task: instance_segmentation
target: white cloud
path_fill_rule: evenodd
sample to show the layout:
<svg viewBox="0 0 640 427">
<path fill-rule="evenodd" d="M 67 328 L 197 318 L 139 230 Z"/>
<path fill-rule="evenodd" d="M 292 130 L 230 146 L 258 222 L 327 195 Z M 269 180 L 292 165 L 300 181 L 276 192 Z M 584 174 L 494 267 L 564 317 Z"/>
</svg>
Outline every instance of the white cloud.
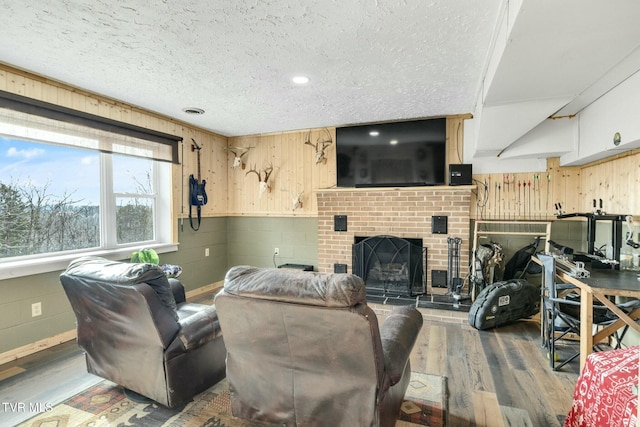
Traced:
<svg viewBox="0 0 640 427">
<path fill-rule="evenodd" d="M 92 164 L 96 163 L 97 157 L 93 156 L 87 156 L 82 158 L 80 163 L 83 165 L 88 166 L 92 165 Z"/>
<path fill-rule="evenodd" d="M 26 159 L 29 159 L 43 155 L 46 151 L 44 149 L 36 148 L 19 150 L 15 147 L 10 147 L 7 151 L 7 157 L 18 157 Z"/>
</svg>

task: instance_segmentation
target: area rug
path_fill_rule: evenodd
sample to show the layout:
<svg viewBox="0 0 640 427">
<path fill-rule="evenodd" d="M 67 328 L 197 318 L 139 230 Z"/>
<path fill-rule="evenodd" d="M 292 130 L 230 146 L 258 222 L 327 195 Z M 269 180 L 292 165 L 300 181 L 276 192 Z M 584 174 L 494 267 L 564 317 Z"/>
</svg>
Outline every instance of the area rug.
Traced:
<svg viewBox="0 0 640 427">
<path fill-rule="evenodd" d="M 169 409 L 155 403 L 137 403 L 125 396 L 121 387 L 105 380 L 90 388 L 19 425 L 21 427 L 91 427 L 110 426 L 145 427 L 263 427 L 267 425 L 246 421 L 232 416 L 227 382 L 224 380 L 199 395 L 180 411 Z M 396 427 L 412 427 L 417 426 L 446 427 L 447 396 L 446 377 L 413 372 Z"/>
<path fill-rule="evenodd" d="M 405 395 L 405 399 L 401 407 L 400 415 L 395 427 L 408 427 L 417 425 L 424 426 L 438 426 L 447 427 L 448 399 L 447 378 L 443 376 L 432 375 L 418 372 L 412 372 L 410 382 Z"/>
</svg>

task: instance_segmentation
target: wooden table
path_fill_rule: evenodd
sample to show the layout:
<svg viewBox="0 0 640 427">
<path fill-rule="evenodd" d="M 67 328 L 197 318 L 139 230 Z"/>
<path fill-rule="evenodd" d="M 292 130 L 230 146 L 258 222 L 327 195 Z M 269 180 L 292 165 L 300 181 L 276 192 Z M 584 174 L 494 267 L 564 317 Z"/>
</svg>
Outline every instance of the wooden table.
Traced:
<svg viewBox="0 0 640 427">
<path fill-rule="evenodd" d="M 620 296 L 640 298 L 640 280 L 637 272 L 612 270 L 591 270 L 591 278 L 575 278 L 556 268 L 556 275 L 565 282 L 573 284 L 579 288 L 581 301 L 580 310 L 580 371 L 584 368 L 588 356 L 593 350 L 593 344 L 611 335 L 617 330 L 626 325 L 640 333 L 640 326 L 636 321 L 640 316 L 640 307 L 628 315 L 616 307 L 615 303 L 609 300 L 608 296 Z M 617 321 L 593 334 L 593 306 L 594 298 L 603 304 L 619 317 Z"/>
</svg>

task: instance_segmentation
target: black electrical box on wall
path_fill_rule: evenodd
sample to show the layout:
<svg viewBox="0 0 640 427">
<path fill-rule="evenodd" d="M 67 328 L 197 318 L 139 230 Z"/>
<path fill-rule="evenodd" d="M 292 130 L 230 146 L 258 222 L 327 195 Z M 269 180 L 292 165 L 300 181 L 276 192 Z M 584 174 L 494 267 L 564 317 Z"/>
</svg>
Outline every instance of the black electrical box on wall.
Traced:
<svg viewBox="0 0 640 427">
<path fill-rule="evenodd" d="M 334 263 L 334 273 L 347 273 L 347 264 Z"/>
<path fill-rule="evenodd" d="M 335 215 L 334 218 L 334 231 L 337 231 L 342 232 L 347 231 L 347 216 L 345 215 Z"/>
<path fill-rule="evenodd" d="M 449 164 L 449 186 L 466 185 L 472 185 L 472 164 Z"/>
<path fill-rule="evenodd" d="M 432 219 L 432 234 L 447 234 L 448 232 L 448 217 L 446 216 L 433 216 Z"/>
<path fill-rule="evenodd" d="M 431 286 L 434 288 L 446 288 L 448 287 L 447 278 L 447 270 L 432 270 L 431 273 Z"/>
</svg>

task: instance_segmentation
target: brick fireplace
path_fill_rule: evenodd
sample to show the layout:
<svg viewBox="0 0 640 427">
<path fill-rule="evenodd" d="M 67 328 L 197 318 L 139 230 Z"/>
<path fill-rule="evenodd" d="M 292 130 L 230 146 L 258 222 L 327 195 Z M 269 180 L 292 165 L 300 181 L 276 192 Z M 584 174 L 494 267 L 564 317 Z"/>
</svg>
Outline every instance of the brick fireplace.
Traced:
<svg viewBox="0 0 640 427">
<path fill-rule="evenodd" d="M 448 237 L 458 237 L 462 239 L 460 254 L 461 276 L 465 275 L 469 260 L 470 210 L 472 186 L 435 187 L 326 189 L 317 191 L 318 213 L 318 271 L 323 272 L 334 272 L 334 264 L 346 264 L 348 273 L 352 272 L 352 247 L 355 237 L 386 235 L 404 238 L 422 239 L 424 246 L 427 250 L 427 265 L 425 270 L 427 282 L 427 293 L 446 293 L 446 289 L 431 289 L 431 269 L 448 270 Z M 432 234 L 432 216 L 447 216 L 448 234 Z M 334 218 L 337 215 L 347 216 L 347 231 L 334 231 Z"/>
</svg>

